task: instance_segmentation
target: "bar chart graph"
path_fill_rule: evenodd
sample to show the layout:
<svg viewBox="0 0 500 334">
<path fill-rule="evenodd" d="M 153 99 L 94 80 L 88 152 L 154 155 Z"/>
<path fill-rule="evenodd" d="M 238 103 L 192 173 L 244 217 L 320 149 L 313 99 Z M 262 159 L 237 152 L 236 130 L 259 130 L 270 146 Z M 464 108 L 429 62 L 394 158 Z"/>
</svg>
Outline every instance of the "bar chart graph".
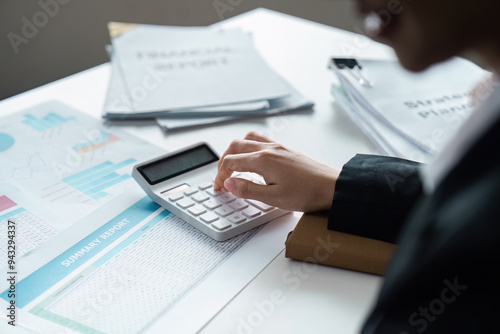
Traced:
<svg viewBox="0 0 500 334">
<path fill-rule="evenodd" d="M 111 187 L 132 178 L 129 174 L 120 174 L 116 171 L 136 162 L 136 159 L 131 158 L 115 164 L 109 161 L 107 161 L 62 179 L 63 182 L 80 192 L 96 200 L 98 200 L 104 197 L 108 196 L 108 194 L 105 190 Z"/>
<path fill-rule="evenodd" d="M 84 142 L 82 142 L 74 146 L 73 149 L 77 152 L 81 154 L 85 154 L 93 151 L 110 144 L 120 140 L 120 138 L 114 134 L 105 132 L 101 130 L 96 138 L 93 138 Z"/>
<path fill-rule="evenodd" d="M 30 114 L 25 114 L 24 117 L 25 119 L 21 122 L 39 132 L 46 131 L 55 128 L 71 121 L 76 120 L 75 116 L 65 118 L 57 113 L 51 112 L 46 115 L 42 117 L 37 117 Z"/>
</svg>

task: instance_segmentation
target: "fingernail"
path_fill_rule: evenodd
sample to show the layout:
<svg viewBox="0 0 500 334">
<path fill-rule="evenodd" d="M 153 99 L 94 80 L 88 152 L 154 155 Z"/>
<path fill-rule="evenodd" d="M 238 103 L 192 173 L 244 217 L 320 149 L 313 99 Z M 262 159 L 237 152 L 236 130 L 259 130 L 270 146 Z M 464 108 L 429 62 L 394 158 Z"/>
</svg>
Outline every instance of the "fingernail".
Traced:
<svg viewBox="0 0 500 334">
<path fill-rule="evenodd" d="M 230 179 L 226 179 L 224 183 L 224 187 L 230 192 L 233 192 L 235 189 L 235 183 L 234 179 L 228 178 Z"/>
</svg>

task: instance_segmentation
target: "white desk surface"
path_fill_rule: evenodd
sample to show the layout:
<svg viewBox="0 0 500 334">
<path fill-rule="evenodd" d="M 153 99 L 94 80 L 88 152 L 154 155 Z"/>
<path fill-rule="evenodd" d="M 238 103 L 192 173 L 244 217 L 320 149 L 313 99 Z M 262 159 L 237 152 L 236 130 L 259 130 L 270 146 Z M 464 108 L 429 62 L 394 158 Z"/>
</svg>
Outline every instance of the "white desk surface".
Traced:
<svg viewBox="0 0 500 334">
<path fill-rule="evenodd" d="M 279 116 L 166 134 L 152 121 L 119 122 L 115 125 L 171 151 L 202 140 L 209 141 L 219 153 L 223 152 L 233 138 L 242 138 L 249 130 L 259 131 L 291 148 L 305 153 L 311 157 L 338 169 L 356 153 L 374 153 L 373 148 L 358 129 L 335 104 L 330 94 L 330 88 L 335 76 L 327 68 L 327 61 L 332 55 L 369 58 L 394 59 L 394 55 L 389 48 L 352 33 L 268 10 L 258 9 L 216 24 L 222 28 L 240 28 L 253 34 L 256 46 L 268 63 L 287 80 L 316 104 L 313 113 Z M 283 251 L 203 329 L 201 333 L 340 333 L 344 334 L 357 333 L 373 302 L 382 281 L 380 277 L 329 267 L 307 265 L 301 262 L 286 259 Z M 104 64 L 7 99 L 0 102 L 0 117 L 49 100 L 57 99 L 100 119 L 110 73 L 109 64 Z M 14 329 L 1 321 L 0 332 L 29 333 L 19 328 Z M 269 302 L 276 292 L 282 294 L 279 302 L 271 307 Z"/>
</svg>

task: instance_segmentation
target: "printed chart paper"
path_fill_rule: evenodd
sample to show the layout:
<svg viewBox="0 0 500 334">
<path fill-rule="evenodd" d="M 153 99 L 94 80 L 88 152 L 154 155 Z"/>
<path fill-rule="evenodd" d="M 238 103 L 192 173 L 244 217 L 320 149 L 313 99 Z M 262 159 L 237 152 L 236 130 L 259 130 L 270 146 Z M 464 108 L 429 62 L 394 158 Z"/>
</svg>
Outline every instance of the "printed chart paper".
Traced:
<svg viewBox="0 0 500 334">
<path fill-rule="evenodd" d="M 133 194 L 126 194 L 92 214 L 79 224 L 70 227 L 53 239 L 52 246 L 24 258 L 18 266 L 27 275 L 15 285 L 19 295 L 16 301 L 17 307 L 23 311 L 22 321 L 27 328 L 43 328 L 45 333 L 57 333 L 62 330 L 70 329 L 80 333 L 130 333 L 157 332 L 155 324 L 174 333 L 193 333 L 201 328 L 283 249 L 283 242 L 296 221 L 290 214 L 261 228 L 254 229 L 225 242 L 217 242 L 157 205 L 138 191 Z M 8 289 L 2 293 L 2 302 L 9 302 Z"/>
<path fill-rule="evenodd" d="M 0 176 L 21 190 L 25 196 L 32 198 L 58 216 L 68 226 L 84 217 L 113 198 L 132 187 L 138 187 L 130 174 L 134 164 L 165 153 L 165 151 L 143 140 L 119 130 L 106 128 L 101 121 L 84 114 L 68 106 L 54 101 L 42 104 L 0 119 Z"/>
<path fill-rule="evenodd" d="M 9 220 L 16 222 L 18 229 L 17 256 L 21 256 L 37 247 L 54 236 L 61 230 L 67 227 L 60 219 L 46 210 L 35 202 L 28 200 L 18 189 L 11 185 L 6 183 L 0 183 L 0 246 L 0 258 L 4 259 L 7 258 L 7 251 L 5 245 L 7 245 L 7 225 Z M 0 264 L 0 269 L 6 265 L 5 261 Z"/>
</svg>

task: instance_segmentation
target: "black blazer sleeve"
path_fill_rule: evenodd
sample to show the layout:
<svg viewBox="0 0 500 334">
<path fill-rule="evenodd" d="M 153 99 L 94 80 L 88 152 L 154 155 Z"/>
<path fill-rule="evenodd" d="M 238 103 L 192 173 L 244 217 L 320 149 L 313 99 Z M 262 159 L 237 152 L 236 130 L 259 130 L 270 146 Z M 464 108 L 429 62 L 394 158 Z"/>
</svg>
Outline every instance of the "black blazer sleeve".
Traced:
<svg viewBox="0 0 500 334">
<path fill-rule="evenodd" d="M 328 227 L 330 229 L 394 243 L 408 214 L 422 192 L 422 186 L 419 175 L 420 164 L 415 162 L 397 158 L 358 154 L 344 165 L 336 183 L 334 197 L 329 214 Z"/>
</svg>

